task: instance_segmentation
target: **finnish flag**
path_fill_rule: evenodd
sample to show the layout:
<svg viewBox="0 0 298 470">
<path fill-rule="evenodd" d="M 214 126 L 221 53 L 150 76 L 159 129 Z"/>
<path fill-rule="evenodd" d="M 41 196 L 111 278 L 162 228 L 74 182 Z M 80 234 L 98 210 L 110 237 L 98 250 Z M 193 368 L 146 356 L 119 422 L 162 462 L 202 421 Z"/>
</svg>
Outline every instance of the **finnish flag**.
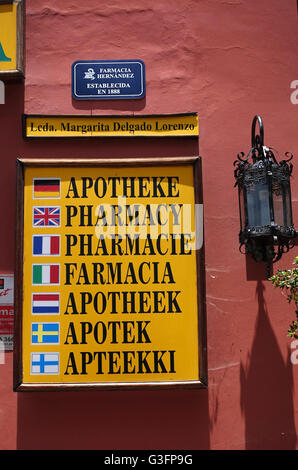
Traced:
<svg viewBox="0 0 298 470">
<path fill-rule="evenodd" d="M 42 353 L 31 353 L 31 375 L 59 375 L 59 352 L 44 352 Z"/>
</svg>

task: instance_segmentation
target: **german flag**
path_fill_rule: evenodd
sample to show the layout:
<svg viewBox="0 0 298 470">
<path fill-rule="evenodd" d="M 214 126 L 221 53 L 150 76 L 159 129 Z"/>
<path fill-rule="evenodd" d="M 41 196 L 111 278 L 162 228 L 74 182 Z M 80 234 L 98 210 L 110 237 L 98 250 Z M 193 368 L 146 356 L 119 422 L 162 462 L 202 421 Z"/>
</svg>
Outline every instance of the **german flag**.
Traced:
<svg viewBox="0 0 298 470">
<path fill-rule="evenodd" d="M 60 196 L 60 179 L 56 178 L 40 178 L 38 179 L 34 179 L 33 184 L 33 190 L 34 198 L 59 198 Z"/>
</svg>

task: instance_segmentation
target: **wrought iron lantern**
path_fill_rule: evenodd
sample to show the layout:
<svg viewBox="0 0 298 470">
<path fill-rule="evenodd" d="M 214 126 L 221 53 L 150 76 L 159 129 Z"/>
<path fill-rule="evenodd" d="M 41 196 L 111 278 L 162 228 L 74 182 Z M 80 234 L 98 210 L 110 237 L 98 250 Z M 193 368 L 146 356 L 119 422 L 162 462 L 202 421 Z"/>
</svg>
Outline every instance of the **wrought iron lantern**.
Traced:
<svg viewBox="0 0 298 470">
<path fill-rule="evenodd" d="M 255 115 L 252 124 L 251 135 L 252 147 L 246 157 L 243 151 L 239 153 L 234 163 L 235 169 L 234 173 L 236 181 L 235 186 L 238 186 L 240 219 L 239 248 L 242 253 L 249 254 L 258 262 L 264 262 L 267 266 L 267 276 L 269 277 L 271 264 L 279 260 L 284 253 L 294 246 L 297 233 L 294 228 L 292 214 L 290 178 L 293 167 L 291 162 L 293 155 L 286 151 L 284 160 L 280 160 L 278 153 L 274 148 L 264 146 L 264 130 L 261 116 Z M 257 121 L 259 125 L 259 134 L 255 134 Z M 277 154 L 279 161 L 275 158 Z"/>
</svg>

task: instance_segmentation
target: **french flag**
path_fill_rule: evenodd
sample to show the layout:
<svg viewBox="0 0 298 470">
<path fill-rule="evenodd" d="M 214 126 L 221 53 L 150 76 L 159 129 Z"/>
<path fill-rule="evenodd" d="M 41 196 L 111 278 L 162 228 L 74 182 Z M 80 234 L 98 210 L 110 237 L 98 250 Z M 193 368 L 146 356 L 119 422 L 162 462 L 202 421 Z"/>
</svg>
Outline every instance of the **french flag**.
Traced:
<svg viewBox="0 0 298 470">
<path fill-rule="evenodd" d="M 59 255 L 60 253 L 60 235 L 33 235 L 33 255 L 49 256 L 54 255 Z"/>
<path fill-rule="evenodd" d="M 34 293 L 32 296 L 32 314 L 60 314 L 60 293 L 46 293 L 42 294 L 38 293 Z"/>
</svg>

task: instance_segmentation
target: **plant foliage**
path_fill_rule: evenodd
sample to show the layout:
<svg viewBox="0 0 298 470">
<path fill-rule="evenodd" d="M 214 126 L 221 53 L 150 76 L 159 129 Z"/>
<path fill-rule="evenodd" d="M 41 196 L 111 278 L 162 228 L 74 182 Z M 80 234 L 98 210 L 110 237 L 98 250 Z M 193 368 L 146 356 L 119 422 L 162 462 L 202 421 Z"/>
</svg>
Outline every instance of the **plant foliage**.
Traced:
<svg viewBox="0 0 298 470">
<path fill-rule="evenodd" d="M 291 269 L 282 271 L 278 270 L 277 274 L 271 277 L 270 279 L 275 287 L 278 287 L 284 291 L 285 291 L 287 299 L 289 303 L 294 303 L 296 311 L 296 320 L 293 320 L 289 327 L 288 334 L 291 337 L 298 339 L 298 255 L 294 261 L 295 268 Z"/>
</svg>

